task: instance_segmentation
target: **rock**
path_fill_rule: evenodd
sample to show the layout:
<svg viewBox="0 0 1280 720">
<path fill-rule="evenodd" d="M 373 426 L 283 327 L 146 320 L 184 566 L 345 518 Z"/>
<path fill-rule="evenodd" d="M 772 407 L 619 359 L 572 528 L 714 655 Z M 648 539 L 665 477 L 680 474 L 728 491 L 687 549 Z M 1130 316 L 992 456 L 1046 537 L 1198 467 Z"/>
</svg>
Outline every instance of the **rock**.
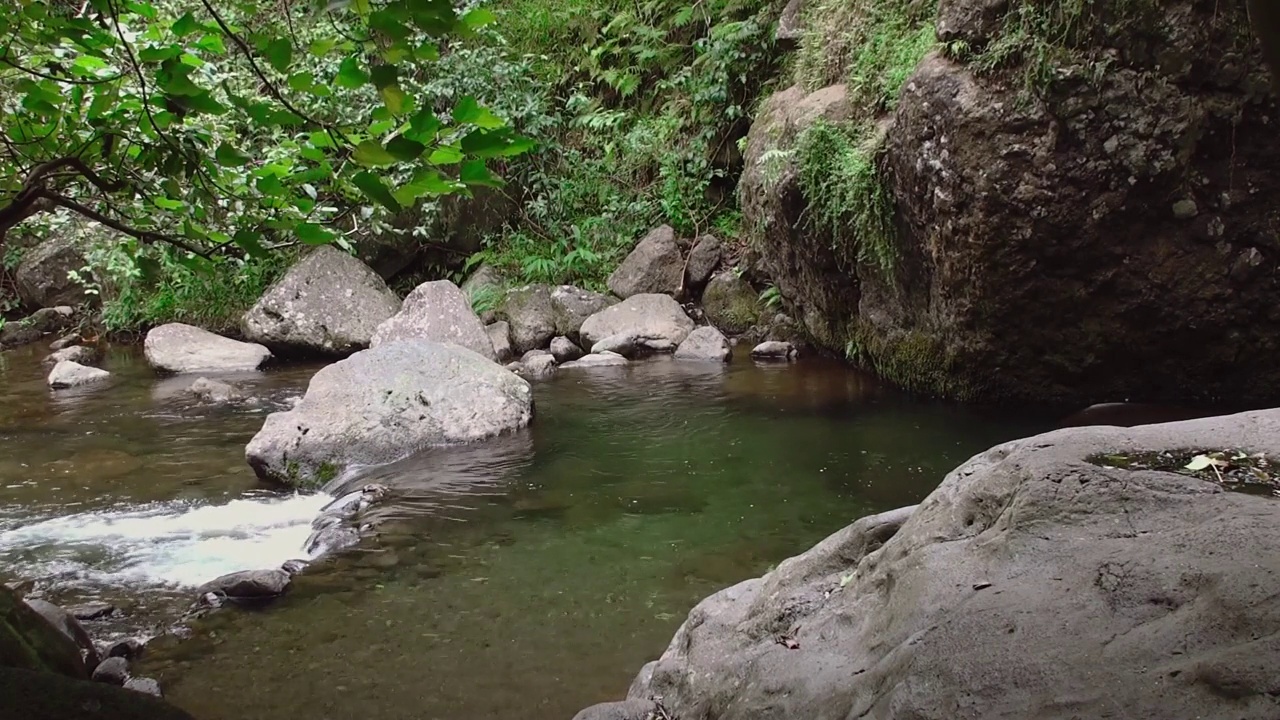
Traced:
<svg viewBox="0 0 1280 720">
<path fill-rule="evenodd" d="M 7 718 L 26 720 L 88 720 L 92 718 L 104 720 L 193 720 L 190 715 L 159 699 L 106 684 L 66 678 L 52 673 L 0 668 L 0 698 L 4 698 L 2 713 Z"/>
<path fill-rule="evenodd" d="M 226 338 L 196 327 L 180 323 L 171 323 L 154 328 L 147 333 L 144 343 L 144 353 L 151 366 L 160 371 L 178 374 L 204 372 L 230 372 L 256 370 L 271 358 L 270 350 L 261 345 L 241 342 Z"/>
<path fill-rule="evenodd" d="M 335 247 L 323 246 L 317 248 L 287 271 L 242 318 L 241 329 L 246 339 L 260 344 L 279 354 L 317 354 L 343 356 L 368 347 L 379 324 L 395 315 L 401 308 L 400 300 L 374 271 L 359 260 Z"/>
<path fill-rule="evenodd" d="M 663 225 L 653 230 L 643 238 L 606 281 L 609 291 L 624 299 L 643 294 L 659 294 L 678 295 L 682 288 L 684 265 L 679 246 L 676 241 L 675 231 L 669 226 Z"/>
<path fill-rule="evenodd" d="M 273 569 L 242 571 L 222 576 L 206 583 L 196 590 L 197 598 L 211 593 L 219 598 L 241 603 L 251 604 L 273 600 L 284 594 L 291 584 L 291 574 L 279 568 Z"/>
<path fill-rule="evenodd" d="M 674 359 L 683 360 L 721 362 L 727 362 L 731 359 L 732 350 L 728 340 L 720 331 L 713 327 L 706 326 L 698 328 L 691 332 L 675 351 Z"/>
<path fill-rule="evenodd" d="M 565 336 L 557 336 L 551 342 L 550 351 L 557 363 L 563 363 L 579 359 L 584 355 L 583 350 Z"/>
<path fill-rule="evenodd" d="M 796 352 L 794 347 L 790 342 L 766 341 L 755 346 L 751 352 L 751 357 L 759 359 L 784 360 L 794 359 Z"/>
<path fill-rule="evenodd" d="M 95 348 L 79 345 L 73 345 L 53 352 L 44 359 L 43 364 L 47 366 L 53 366 L 63 361 L 68 361 L 84 365 L 91 365 L 99 359 L 99 353 Z"/>
<path fill-rule="evenodd" d="M 699 290 L 703 288 L 721 263 L 722 255 L 722 242 L 713 235 L 702 235 L 696 242 L 690 252 L 685 272 L 686 282 L 686 288 L 693 290 Z"/>
<path fill-rule="evenodd" d="M 0 329 L 0 348 L 11 348 L 35 342 L 43 338 L 47 333 L 63 331 L 74 320 L 74 310 L 66 305 L 52 308 L 43 308 L 20 320 L 7 322 Z"/>
<path fill-rule="evenodd" d="M 1280 545 L 1280 504 L 1183 473 L 1185 456 L 1200 449 L 1241 448 L 1270 457 L 1280 452 L 1280 411 L 1267 411 L 1137 428 L 1074 428 L 1000 445 L 960 465 L 920 506 L 860 520 L 763 576 L 717 593 L 694 608 L 636 697 L 659 697 L 671 717 L 761 718 L 940 717 L 982 718 L 1225 717 L 1268 718 L 1275 716 L 1280 657 L 1271 640 L 1280 632 L 1280 553 L 1267 551 Z M 1151 457 L 1173 450 L 1172 472 L 1109 467 L 1127 457 Z"/>
<path fill-rule="evenodd" d="M 203 402 L 218 404 L 226 404 L 240 401 L 245 399 L 245 395 L 232 385 L 221 381 L 202 377 L 193 382 L 189 390 L 193 396 Z"/>
<path fill-rule="evenodd" d="M 576 344 L 580 344 L 580 328 L 588 317 L 609 307 L 617 302 L 615 298 L 571 286 L 563 285 L 552 288 L 551 295 L 552 308 L 554 315 L 556 332 L 568 338 Z"/>
<path fill-rule="evenodd" d="M 99 661 L 97 649 L 92 640 L 79 621 L 59 606 L 40 599 L 28 599 L 25 604 L 45 619 L 48 623 L 73 642 L 83 654 L 83 660 L 86 670 L 97 665 Z"/>
<path fill-rule="evenodd" d="M 708 321 L 728 334 L 735 335 L 745 332 L 759 320 L 759 295 L 747 282 L 732 271 L 725 271 L 714 276 L 707 285 L 702 298 L 703 307 Z"/>
<path fill-rule="evenodd" d="M 106 603 L 91 603 L 89 604 L 71 607 L 67 609 L 71 616 L 80 621 L 90 621 L 106 619 L 117 614 L 119 610 L 116 606 Z"/>
<path fill-rule="evenodd" d="M 677 302 L 669 296 L 657 294 L 643 294 L 634 296 L 594 314 L 583 323 L 581 330 L 582 346 L 593 346 L 601 340 L 612 335 L 630 334 L 656 345 L 669 346 L 673 350 L 694 329 L 694 325 Z"/>
<path fill-rule="evenodd" d="M 154 679 L 142 677 L 131 677 L 123 685 L 124 689 L 138 693 L 153 696 L 157 698 L 164 697 L 158 682 Z"/>
<path fill-rule="evenodd" d="M 805 4 L 804 0 L 790 0 L 783 9 L 778 21 L 775 33 L 775 39 L 778 45 L 786 49 L 792 49 L 800 43 L 804 29 L 802 13 Z"/>
<path fill-rule="evenodd" d="M 633 699 L 619 702 L 602 703 L 586 708 L 575 715 L 573 720 L 650 720 L 657 717 L 658 705 L 651 700 Z"/>
<path fill-rule="evenodd" d="M 514 355 L 511 340 L 510 325 L 504 321 L 496 321 L 486 326 L 486 331 L 490 339 L 497 362 L 504 363 L 510 362 Z"/>
<path fill-rule="evenodd" d="M 561 370 L 578 369 L 585 369 L 605 367 L 620 367 L 630 364 L 626 358 L 616 353 L 608 351 L 590 354 L 578 360 L 565 363 L 560 366 Z"/>
<path fill-rule="evenodd" d="M 128 661 L 122 657 L 109 657 L 98 664 L 91 676 L 92 680 L 122 687 L 129 678 Z"/>
<path fill-rule="evenodd" d="M 630 358 L 638 354 L 644 339 L 633 333 L 624 332 L 611 335 L 600 340 L 591 346 L 591 353 L 611 353 Z"/>
<path fill-rule="evenodd" d="M 415 338 L 380 344 L 320 370 L 312 379 L 303 400 L 293 410 L 271 414 L 246 449 L 247 459 L 260 478 L 292 486 L 320 486 L 354 465 L 387 464 L 429 447 L 471 442 L 526 426 L 532 417 L 532 398 L 529 384 L 490 360 L 463 347 Z"/>
<path fill-rule="evenodd" d="M 0 583 L 0 668 L 14 668 L 59 674 L 80 679 L 88 676 L 79 645 L 56 614 L 52 622 L 6 586 Z"/>
<path fill-rule="evenodd" d="M 460 288 L 467 297 L 472 307 L 484 324 L 488 325 L 494 322 L 497 317 L 497 311 L 506 293 L 506 280 L 498 270 L 487 264 L 482 264 L 463 283 Z"/>
<path fill-rule="evenodd" d="M 47 381 L 50 387 L 56 389 L 71 388 L 98 382 L 108 379 L 111 375 L 108 371 L 86 366 L 68 360 L 64 360 L 57 363 L 51 371 Z"/>
<path fill-rule="evenodd" d="M 108 649 L 106 653 L 106 657 L 121 657 L 130 660 L 134 660 L 142 656 L 145 649 L 145 644 L 134 638 L 126 638 L 112 644 Z"/>
<path fill-rule="evenodd" d="M 544 352 L 534 355 L 525 357 L 521 362 L 523 375 L 537 379 L 544 379 L 554 374 L 556 367 L 556 359 L 549 353 Z"/>
<path fill-rule="evenodd" d="M 1196 201 L 1189 199 L 1184 199 L 1178 201 L 1173 204 L 1172 209 L 1174 217 L 1179 220 L 1188 220 L 1198 216 L 1198 207 Z"/>
<path fill-rule="evenodd" d="M 423 283 L 407 296 L 399 313 L 379 325 L 374 335 L 371 348 L 394 340 L 419 339 L 442 343 L 453 343 L 489 359 L 494 360 L 494 349 L 485 328 L 471 307 L 468 299 L 455 284 L 442 280 Z"/>
<path fill-rule="evenodd" d="M 546 285 L 530 285 L 507 291 L 497 314 L 510 324 L 512 345 L 517 354 L 522 354 L 534 349 L 545 348 L 557 333 L 554 310 L 551 299 L 551 287 Z"/>
<path fill-rule="evenodd" d="M 91 296 L 85 293 L 84 286 L 70 277 L 70 272 L 79 272 L 88 264 L 81 250 L 80 241 L 73 232 L 47 239 L 25 253 L 14 273 L 14 280 L 19 297 L 26 306 L 34 308 L 50 308 L 56 306 L 75 306 L 87 302 Z"/>
<path fill-rule="evenodd" d="M 73 332 L 62 337 L 50 344 L 50 352 L 56 352 L 78 344 L 84 341 L 79 332 Z"/>
</svg>

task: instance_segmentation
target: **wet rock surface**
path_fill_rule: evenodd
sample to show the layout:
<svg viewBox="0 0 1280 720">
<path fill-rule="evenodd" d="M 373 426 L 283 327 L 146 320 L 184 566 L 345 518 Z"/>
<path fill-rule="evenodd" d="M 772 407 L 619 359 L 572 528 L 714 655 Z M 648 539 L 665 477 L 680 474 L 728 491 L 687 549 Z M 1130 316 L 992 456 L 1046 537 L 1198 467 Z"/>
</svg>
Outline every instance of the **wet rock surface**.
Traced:
<svg viewBox="0 0 1280 720">
<path fill-rule="evenodd" d="M 732 353 L 732 348 L 727 338 L 717 328 L 705 326 L 696 329 L 679 345 L 674 354 L 675 359 L 684 360 L 718 362 L 722 363 L 730 360 Z"/>
<path fill-rule="evenodd" d="M 649 346 L 661 346 L 668 351 L 672 350 L 682 342 L 694 328 L 694 324 L 679 304 L 669 296 L 660 294 L 642 294 L 634 296 L 594 314 L 583 323 L 581 330 L 582 347 L 593 347 L 602 340 L 611 336 L 632 336 Z"/>
<path fill-rule="evenodd" d="M 144 349 L 147 361 L 157 370 L 177 374 L 204 372 L 229 372 L 257 370 L 272 357 L 270 351 L 262 345 L 242 342 L 221 336 L 193 326 L 180 323 L 170 323 L 153 329 L 145 336 Z"/>
<path fill-rule="evenodd" d="M 69 679 L 50 673 L 36 672 L 0 667 L 0 697 L 4 698 L 3 711 L 23 720 L 61 720 L 99 718 L 106 720 L 194 720 L 189 714 L 155 697 L 103 683 Z M 125 684 L 135 683 L 134 688 L 139 687 L 134 678 Z M 156 684 L 154 695 L 158 695 L 159 688 Z"/>
<path fill-rule="evenodd" d="M 52 389 L 64 389 L 99 383 L 110 378 L 110 372 L 98 368 L 90 367 L 68 360 L 62 360 L 54 366 L 48 377 L 47 382 Z"/>
</svg>

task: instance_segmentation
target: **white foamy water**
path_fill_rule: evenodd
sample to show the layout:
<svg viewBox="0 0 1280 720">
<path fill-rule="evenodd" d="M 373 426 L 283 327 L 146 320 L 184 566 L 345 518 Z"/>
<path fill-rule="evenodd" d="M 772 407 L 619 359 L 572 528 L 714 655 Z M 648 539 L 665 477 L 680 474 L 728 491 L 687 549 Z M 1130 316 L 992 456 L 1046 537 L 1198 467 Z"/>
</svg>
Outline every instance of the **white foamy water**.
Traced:
<svg viewBox="0 0 1280 720">
<path fill-rule="evenodd" d="M 274 567 L 290 559 L 309 559 L 303 550 L 315 516 L 333 498 L 323 494 L 233 500 L 223 505 L 197 505 L 181 502 L 167 502 L 126 509 L 89 512 L 59 517 L 0 532 L 0 562 L 21 577 L 56 579 L 61 584 L 191 587 L 235 571 Z"/>
</svg>

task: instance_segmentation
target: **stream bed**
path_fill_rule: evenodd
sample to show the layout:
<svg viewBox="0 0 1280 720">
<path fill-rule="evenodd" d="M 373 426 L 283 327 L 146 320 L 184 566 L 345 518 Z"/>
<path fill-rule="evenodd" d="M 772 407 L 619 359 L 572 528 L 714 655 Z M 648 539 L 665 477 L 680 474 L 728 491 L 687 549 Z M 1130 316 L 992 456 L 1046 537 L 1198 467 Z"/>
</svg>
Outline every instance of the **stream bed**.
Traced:
<svg viewBox="0 0 1280 720">
<path fill-rule="evenodd" d="M 261 611 L 225 609 L 195 622 L 189 639 L 160 637 L 135 671 L 159 679 L 170 700 L 202 720 L 263 720 L 291 717 L 387 720 L 567 719 L 587 704 L 621 698 L 639 666 L 659 655 L 693 604 L 714 591 L 764 572 L 862 515 L 918 502 L 956 465 L 992 444 L 1051 428 L 1050 417 L 988 411 L 911 399 L 839 364 L 816 360 L 770 366 L 739 360 L 727 367 L 656 359 L 629 368 L 568 372 L 535 385 L 536 419 L 530 429 L 477 445 L 431 452 L 346 479 L 332 494 L 375 481 L 391 489 L 389 500 L 369 512 L 374 533 L 355 548 L 315 560 L 282 600 Z M 28 347 L 0 355 L 0 581 L 35 583 L 33 593 L 67 606 L 102 600 L 122 607 L 122 615 L 86 626 L 98 638 L 156 633 L 176 621 L 193 600 L 193 587 L 224 573 L 301 559 L 312 521 L 330 496 L 282 493 L 260 485 L 244 462 L 243 448 L 267 415 L 301 394 L 318 364 L 228 378 L 258 399 L 232 408 L 201 405 L 185 391 L 194 377 L 156 378 L 134 348 L 116 348 L 103 363 L 115 376 L 108 386 L 53 392 L 44 386 L 43 347 Z"/>
</svg>

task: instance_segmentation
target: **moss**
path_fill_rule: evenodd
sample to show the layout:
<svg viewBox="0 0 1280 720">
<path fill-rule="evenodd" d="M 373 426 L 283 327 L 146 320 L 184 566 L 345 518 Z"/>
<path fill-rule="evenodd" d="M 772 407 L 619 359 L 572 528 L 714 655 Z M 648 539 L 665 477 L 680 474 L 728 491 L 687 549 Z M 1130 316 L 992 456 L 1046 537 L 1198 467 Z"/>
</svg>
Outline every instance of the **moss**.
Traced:
<svg viewBox="0 0 1280 720">
<path fill-rule="evenodd" d="M 802 45 L 796 65 L 797 81 L 810 90 L 846 82 L 854 108 L 864 108 L 870 114 L 890 109 L 895 105 L 903 85 L 921 59 L 935 46 L 936 0 L 818 0 L 807 5 Z"/>
<path fill-rule="evenodd" d="M 333 463 L 325 462 L 318 467 L 314 477 L 314 481 L 316 485 L 325 485 L 337 477 L 338 473 L 338 468 Z"/>
<path fill-rule="evenodd" d="M 982 394 L 982 384 L 967 376 L 959 365 L 955 353 L 940 340 L 918 330 L 894 333 L 888 336 L 880 335 L 862 326 L 855 326 L 846 345 L 846 355 L 852 361 L 863 366 L 888 381 L 910 392 L 962 401 L 974 400 Z"/>
</svg>

